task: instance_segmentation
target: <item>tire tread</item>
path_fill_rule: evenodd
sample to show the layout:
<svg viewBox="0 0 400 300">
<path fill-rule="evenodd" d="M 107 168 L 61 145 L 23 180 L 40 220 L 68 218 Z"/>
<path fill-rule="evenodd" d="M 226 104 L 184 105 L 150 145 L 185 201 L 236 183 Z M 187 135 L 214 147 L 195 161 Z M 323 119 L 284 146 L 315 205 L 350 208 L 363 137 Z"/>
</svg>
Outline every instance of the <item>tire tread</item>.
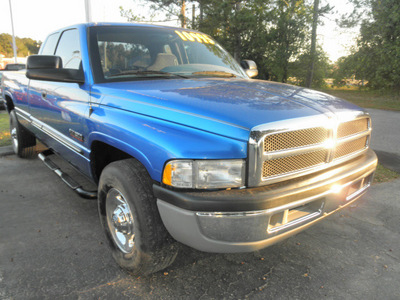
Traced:
<svg viewBox="0 0 400 300">
<path fill-rule="evenodd" d="M 152 181 L 145 167 L 138 161 L 134 159 L 126 159 L 119 161 L 113 162 L 104 169 L 100 178 L 99 189 L 99 212 L 101 217 L 101 201 L 104 196 L 101 192 L 101 186 L 106 182 L 105 177 L 111 176 L 118 173 L 124 174 L 126 182 L 130 183 L 133 190 L 136 196 L 135 209 L 137 211 L 136 216 L 139 219 L 140 227 L 135 229 L 140 237 L 140 244 L 137 249 L 138 253 L 141 257 L 140 261 L 131 265 L 125 260 L 124 256 L 118 255 L 113 255 L 119 265 L 133 275 L 147 275 L 164 269 L 173 263 L 177 255 L 178 249 L 178 245 L 168 233 L 161 220 L 153 193 L 152 188 Z M 111 248 L 114 252 L 119 251 L 115 246 Z M 106 231 L 106 225 L 103 220 L 103 225 Z"/>
<path fill-rule="evenodd" d="M 23 158 L 29 158 L 33 157 L 36 153 L 36 137 L 21 125 L 18 120 L 18 119 L 14 109 L 10 113 L 10 130 L 12 122 L 15 122 L 15 125 L 17 130 L 18 146 L 18 150 L 14 152 L 18 157 Z"/>
</svg>

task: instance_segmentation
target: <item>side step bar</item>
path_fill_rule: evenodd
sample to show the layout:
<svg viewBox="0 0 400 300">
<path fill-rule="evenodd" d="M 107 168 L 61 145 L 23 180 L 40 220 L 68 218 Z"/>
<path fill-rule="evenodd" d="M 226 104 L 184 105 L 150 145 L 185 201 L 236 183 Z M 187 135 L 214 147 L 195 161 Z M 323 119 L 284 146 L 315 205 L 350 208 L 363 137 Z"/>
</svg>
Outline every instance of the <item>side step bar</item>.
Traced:
<svg viewBox="0 0 400 300">
<path fill-rule="evenodd" d="M 82 188 L 82 186 L 80 185 L 67 174 L 62 171 L 48 156 L 55 154 L 50 150 L 46 150 L 38 154 L 38 156 L 48 168 L 58 175 L 66 185 L 76 192 L 77 194 L 83 198 L 93 200 L 97 199 L 97 192 L 95 191 L 88 191 Z"/>
</svg>

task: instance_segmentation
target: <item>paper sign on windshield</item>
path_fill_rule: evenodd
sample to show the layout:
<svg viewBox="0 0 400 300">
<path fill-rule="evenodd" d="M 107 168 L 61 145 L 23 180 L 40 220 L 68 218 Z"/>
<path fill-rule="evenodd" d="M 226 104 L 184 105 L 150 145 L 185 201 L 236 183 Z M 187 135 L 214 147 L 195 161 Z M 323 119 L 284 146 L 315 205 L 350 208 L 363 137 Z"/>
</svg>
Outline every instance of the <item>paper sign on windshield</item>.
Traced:
<svg viewBox="0 0 400 300">
<path fill-rule="evenodd" d="M 210 44 L 215 44 L 215 42 L 208 36 L 207 35 L 195 32 L 185 31 L 180 31 L 176 30 L 175 32 L 183 41 L 187 41 L 203 43 Z"/>
</svg>

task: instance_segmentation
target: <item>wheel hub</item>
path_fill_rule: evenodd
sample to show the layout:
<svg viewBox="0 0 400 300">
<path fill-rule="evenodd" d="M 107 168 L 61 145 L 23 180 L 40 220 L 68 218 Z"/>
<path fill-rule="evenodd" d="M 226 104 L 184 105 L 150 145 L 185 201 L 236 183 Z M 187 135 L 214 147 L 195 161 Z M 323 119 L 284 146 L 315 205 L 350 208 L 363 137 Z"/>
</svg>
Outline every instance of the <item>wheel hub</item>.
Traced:
<svg viewBox="0 0 400 300">
<path fill-rule="evenodd" d="M 115 243 L 123 253 L 130 253 L 134 246 L 135 233 L 134 228 L 134 220 L 133 215 L 128 202 L 121 192 L 114 188 L 111 188 L 108 192 L 106 198 L 106 214 L 108 226 L 111 234 Z"/>
<path fill-rule="evenodd" d="M 128 209 L 123 205 L 119 205 L 114 211 L 112 217 L 113 222 L 116 229 L 118 231 L 124 234 L 130 234 L 130 227 L 129 220 L 130 218 L 129 213 L 129 209 Z"/>
<path fill-rule="evenodd" d="M 10 131 L 10 133 L 11 137 L 14 150 L 16 150 L 18 147 L 18 140 L 17 129 L 14 127 L 12 127 Z"/>
</svg>

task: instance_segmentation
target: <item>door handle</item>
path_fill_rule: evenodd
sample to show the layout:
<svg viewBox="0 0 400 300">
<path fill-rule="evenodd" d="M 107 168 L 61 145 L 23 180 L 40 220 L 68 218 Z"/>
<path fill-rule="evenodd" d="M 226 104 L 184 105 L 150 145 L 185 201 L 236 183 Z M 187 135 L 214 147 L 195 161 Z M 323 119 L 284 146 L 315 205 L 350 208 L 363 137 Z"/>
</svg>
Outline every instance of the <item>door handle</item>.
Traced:
<svg viewBox="0 0 400 300">
<path fill-rule="evenodd" d="M 41 94 L 42 98 L 45 99 L 46 99 L 47 95 L 47 92 L 43 91 Z"/>
</svg>

